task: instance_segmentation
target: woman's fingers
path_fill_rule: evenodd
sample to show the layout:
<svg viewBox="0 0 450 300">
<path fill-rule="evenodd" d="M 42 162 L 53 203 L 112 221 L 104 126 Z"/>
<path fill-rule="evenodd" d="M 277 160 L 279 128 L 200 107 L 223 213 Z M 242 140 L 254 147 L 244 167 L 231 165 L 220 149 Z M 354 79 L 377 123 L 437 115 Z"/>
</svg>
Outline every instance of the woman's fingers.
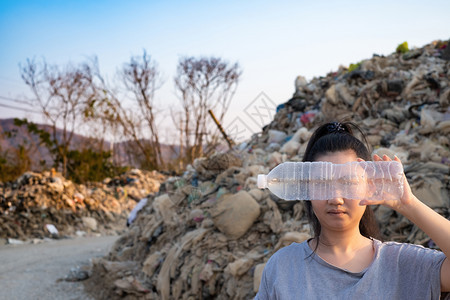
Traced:
<svg viewBox="0 0 450 300">
<path fill-rule="evenodd" d="M 359 203 L 360 206 L 369 205 L 375 205 L 382 204 L 385 202 L 382 200 L 361 200 Z"/>
<path fill-rule="evenodd" d="M 377 154 L 373 155 L 373 160 L 376 161 L 392 161 L 392 159 L 388 156 L 385 154 L 382 158 L 378 155 Z M 398 156 L 394 156 L 394 160 L 401 162 L 400 161 L 397 157 Z"/>
</svg>

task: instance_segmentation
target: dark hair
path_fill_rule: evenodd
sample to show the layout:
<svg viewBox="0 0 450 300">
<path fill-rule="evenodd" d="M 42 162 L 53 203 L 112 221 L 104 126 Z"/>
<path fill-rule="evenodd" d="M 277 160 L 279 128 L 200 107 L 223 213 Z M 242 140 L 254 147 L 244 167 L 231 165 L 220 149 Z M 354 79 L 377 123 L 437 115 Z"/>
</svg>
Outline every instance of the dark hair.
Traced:
<svg viewBox="0 0 450 300">
<path fill-rule="evenodd" d="M 316 160 L 318 156 L 330 153 L 349 150 L 353 150 L 358 157 L 368 161 L 371 160 L 370 153 L 366 146 L 367 142 L 364 134 L 360 128 L 355 124 L 350 122 L 341 123 L 337 122 L 333 122 L 324 124 L 317 128 L 309 141 L 303 158 L 303 162 L 311 162 Z M 381 239 L 381 234 L 372 209 L 367 205 L 359 224 L 359 228 L 362 235 L 369 238 Z M 307 216 L 313 231 L 315 237 L 318 241 L 321 231 L 321 226 L 319 221 L 315 215 L 312 208 L 311 201 L 305 201 L 305 205 Z M 364 140 L 365 144 L 354 135 L 352 127 L 358 130 Z"/>
</svg>

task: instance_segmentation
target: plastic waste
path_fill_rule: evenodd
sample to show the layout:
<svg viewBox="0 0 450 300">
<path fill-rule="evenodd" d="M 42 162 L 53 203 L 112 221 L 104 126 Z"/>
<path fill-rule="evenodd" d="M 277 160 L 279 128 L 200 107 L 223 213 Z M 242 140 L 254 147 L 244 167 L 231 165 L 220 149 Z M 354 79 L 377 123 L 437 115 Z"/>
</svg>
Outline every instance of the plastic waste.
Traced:
<svg viewBox="0 0 450 300">
<path fill-rule="evenodd" d="M 370 200 L 395 200 L 400 198 L 403 194 L 403 168 L 401 164 L 395 161 L 383 161 L 378 162 L 366 161 L 362 162 L 351 162 L 344 164 L 333 164 L 329 162 L 286 162 L 275 167 L 268 175 L 258 174 L 258 188 L 267 188 L 274 194 L 280 198 L 287 200 L 326 200 L 340 197 L 349 199 Z"/>
<path fill-rule="evenodd" d="M 130 226 L 136 218 L 139 211 L 147 204 L 148 198 L 142 198 L 138 203 L 133 209 L 130 213 L 128 218 L 127 221 L 127 226 Z"/>
<path fill-rule="evenodd" d="M 59 233 L 56 227 L 52 224 L 46 224 L 45 226 L 47 230 L 48 230 L 50 234 L 54 235 L 58 235 Z"/>
</svg>

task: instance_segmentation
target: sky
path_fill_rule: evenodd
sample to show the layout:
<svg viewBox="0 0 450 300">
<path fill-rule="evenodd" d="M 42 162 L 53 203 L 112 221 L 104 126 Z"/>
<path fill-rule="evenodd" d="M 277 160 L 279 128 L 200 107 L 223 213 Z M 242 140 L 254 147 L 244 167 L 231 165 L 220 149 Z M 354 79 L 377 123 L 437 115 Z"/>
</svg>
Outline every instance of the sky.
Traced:
<svg viewBox="0 0 450 300">
<path fill-rule="evenodd" d="M 155 95 L 155 102 L 164 110 L 179 105 L 173 82 L 178 60 L 184 56 L 218 56 L 232 63 L 238 62 L 244 72 L 223 125 L 229 131 L 240 132 L 236 138 L 249 137 L 272 119 L 276 106 L 290 99 L 295 90 L 294 81 L 299 74 L 310 80 L 314 77 L 324 76 L 329 72 L 370 57 L 374 54 L 388 55 L 395 51 L 396 46 L 406 40 L 411 47 L 420 47 L 435 40 L 448 40 L 450 36 L 450 0 L 435 0 L 430 5 L 422 1 L 230 1 L 149 1 L 83 0 L 49 1 L 1 0 L 0 8 L 0 118 L 25 117 L 37 122 L 42 120 L 33 108 L 14 101 L 30 96 L 30 91 L 20 77 L 19 65 L 25 63 L 27 59 L 45 59 L 48 63 L 62 66 L 69 63 L 80 63 L 94 56 L 98 57 L 101 72 L 112 79 L 119 68 L 133 56 L 142 54 L 143 48 L 156 61 L 163 76 L 164 83 Z M 160 126 L 170 128 L 170 124 L 161 121 Z"/>
</svg>

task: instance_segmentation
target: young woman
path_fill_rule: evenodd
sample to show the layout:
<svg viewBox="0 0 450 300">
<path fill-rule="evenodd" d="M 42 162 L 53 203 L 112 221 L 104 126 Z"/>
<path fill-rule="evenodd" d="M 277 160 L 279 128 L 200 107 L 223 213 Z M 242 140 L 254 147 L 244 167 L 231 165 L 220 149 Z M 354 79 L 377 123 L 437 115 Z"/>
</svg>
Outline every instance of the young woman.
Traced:
<svg viewBox="0 0 450 300">
<path fill-rule="evenodd" d="M 267 262 L 256 299 L 439 299 L 440 293 L 450 291 L 450 221 L 433 211 L 412 194 L 410 186 L 404 176 L 404 193 L 400 200 L 386 201 L 355 200 L 342 198 L 306 201 L 305 205 L 314 234 L 313 238 L 300 244 L 294 243 L 276 252 Z M 350 123 L 339 123 L 335 122 L 323 125 L 316 130 L 308 144 L 303 161 L 324 161 L 340 164 L 355 161 L 370 160 L 370 155 L 365 145 L 353 135 L 352 128 L 357 126 Z M 379 204 L 387 206 L 402 214 L 424 231 L 440 248 L 442 252 L 411 244 L 380 241 L 378 229 L 370 205 Z M 374 156 L 375 161 L 391 161 L 389 157 Z M 394 160 L 401 162 L 396 156 Z"/>
</svg>

